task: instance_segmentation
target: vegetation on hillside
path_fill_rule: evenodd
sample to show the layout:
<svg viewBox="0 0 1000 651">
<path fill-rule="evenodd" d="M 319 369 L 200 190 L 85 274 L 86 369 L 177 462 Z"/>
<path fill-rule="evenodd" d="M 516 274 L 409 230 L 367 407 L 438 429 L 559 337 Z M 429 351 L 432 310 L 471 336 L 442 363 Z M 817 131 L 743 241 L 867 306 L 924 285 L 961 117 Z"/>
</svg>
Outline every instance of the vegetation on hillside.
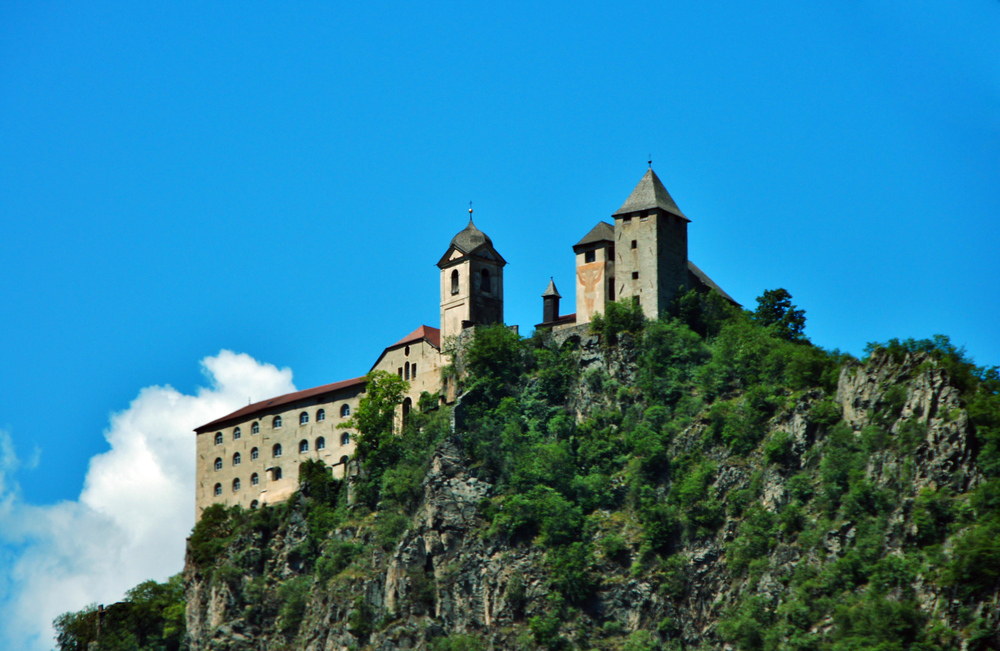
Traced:
<svg viewBox="0 0 1000 651">
<path fill-rule="evenodd" d="M 754 312 L 741 311 L 716 294 L 689 293 L 677 299 L 670 319 L 648 321 L 634 304 L 614 303 L 591 324 L 620 373 L 601 363 L 582 368 L 576 339 L 558 347 L 544 331 L 526 340 L 503 326 L 480 328 L 464 353 L 460 426 L 455 436 L 478 478 L 491 484 L 491 493 L 480 505 L 484 537 L 512 547 L 543 548 L 549 591 L 546 607 L 525 621 L 523 644 L 547 649 L 594 648 L 646 650 L 680 648 L 678 622 L 667 616 L 652 629 L 625 633 L 593 607 L 611 568 L 650 583 L 681 608 L 694 580 L 678 552 L 714 540 L 724 540 L 725 566 L 739 586 L 711 635 L 742 650 L 952 649 L 964 640 L 969 649 L 985 649 L 998 642 L 975 605 L 1000 587 L 1000 382 L 997 369 L 978 367 L 945 337 L 870 344 L 867 355 L 915 360 L 911 375 L 938 368 L 958 391 L 973 432 L 976 463 L 985 479 L 971 492 L 956 482 L 927 487 L 912 496 L 913 456 L 928 431 L 919 418 L 899 419 L 908 394 L 902 385 L 887 388 L 879 410 L 861 432 L 846 424 L 834 396 L 842 367 L 859 363 L 848 355 L 812 346 L 803 334 L 805 315 L 781 289 L 764 292 Z M 217 583 L 243 584 L 241 608 L 247 623 L 273 621 L 290 642 L 299 630 L 311 589 L 338 590 L 339 582 L 365 577 L 374 550 L 391 551 L 421 502 L 424 479 L 436 444 L 451 435 L 448 411 L 427 395 L 400 430 L 393 431 L 391 415 L 404 390 L 398 377 L 370 375 L 368 393 L 351 425 L 359 431 L 360 474 L 352 489 L 356 503 L 348 508 L 345 486 L 320 463 L 302 464 L 300 493 L 288 503 L 252 512 L 215 506 L 205 511 L 190 540 L 190 560 Z M 302 573 L 276 584 L 266 576 L 270 539 L 294 528 L 304 533 L 289 562 Z M 957 625 L 950 626 L 916 599 L 918 585 L 939 585 L 958 606 Z M 392 618 L 359 598 L 350 614 L 350 631 L 361 643 Z M 772 421 L 804 405 L 811 445 L 803 451 Z M 434 641 L 438 650 L 487 648 L 476 636 L 464 635 Z M 434 574 L 412 575 L 416 598 L 434 604 Z M 776 509 L 765 504 L 764 487 L 777 476 L 788 498 Z M 719 481 L 721 471 L 736 468 L 750 478 L 731 490 Z M 795 558 L 784 571 L 768 556 L 780 544 Z M 832 531 L 851 531 L 842 548 L 832 553 L 825 536 Z M 782 599 L 765 598 L 762 585 L 780 585 Z M 511 599 L 523 609 L 524 587 L 513 587 Z M 360 528 L 371 534 L 354 538 L 332 533 Z M 79 642 L 68 632 L 60 647 L 74 650 Z M 64 615 L 64 629 L 84 615 Z"/>
</svg>

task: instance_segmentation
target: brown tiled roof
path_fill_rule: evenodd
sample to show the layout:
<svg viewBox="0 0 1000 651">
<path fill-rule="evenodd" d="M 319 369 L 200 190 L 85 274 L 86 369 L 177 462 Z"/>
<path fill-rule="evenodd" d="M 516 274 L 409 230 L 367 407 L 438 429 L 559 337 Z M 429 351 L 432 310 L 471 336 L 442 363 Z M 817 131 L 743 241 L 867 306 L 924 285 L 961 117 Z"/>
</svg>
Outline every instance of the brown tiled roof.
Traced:
<svg viewBox="0 0 1000 651">
<path fill-rule="evenodd" d="M 422 325 L 408 335 L 397 342 L 385 348 L 372 366 L 372 370 L 379 364 L 387 352 L 405 345 L 419 342 L 425 340 L 440 351 L 441 346 L 440 341 L 440 329 Z"/>
<path fill-rule="evenodd" d="M 392 348 L 424 339 L 425 339 L 436 348 L 440 349 L 440 329 L 424 325 L 422 325 L 402 339 L 387 348 Z"/>
<path fill-rule="evenodd" d="M 572 313 L 570 314 L 562 315 L 553 321 L 536 324 L 534 328 L 545 327 L 550 327 L 567 323 L 576 323 L 576 313 Z"/>
<path fill-rule="evenodd" d="M 260 412 L 266 412 L 276 407 L 319 395 L 365 384 L 366 377 L 359 377 L 287 394 L 263 401 L 251 404 L 223 417 L 196 428 L 194 432 L 201 433 L 214 429 L 219 429 L 227 423 L 245 420 L 250 416 Z"/>
</svg>

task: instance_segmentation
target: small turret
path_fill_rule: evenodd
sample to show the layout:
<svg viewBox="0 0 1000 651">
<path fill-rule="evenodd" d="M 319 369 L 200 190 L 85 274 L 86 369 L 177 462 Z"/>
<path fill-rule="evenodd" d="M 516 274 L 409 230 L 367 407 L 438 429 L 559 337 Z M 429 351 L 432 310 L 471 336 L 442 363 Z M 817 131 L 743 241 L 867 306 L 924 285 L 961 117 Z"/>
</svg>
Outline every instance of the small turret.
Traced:
<svg viewBox="0 0 1000 651">
<path fill-rule="evenodd" d="M 559 315 L 559 301 L 561 296 L 558 292 L 554 283 L 554 279 L 550 278 L 550 282 L 546 290 L 542 295 L 543 301 L 543 323 L 551 323 L 558 319 Z"/>
</svg>

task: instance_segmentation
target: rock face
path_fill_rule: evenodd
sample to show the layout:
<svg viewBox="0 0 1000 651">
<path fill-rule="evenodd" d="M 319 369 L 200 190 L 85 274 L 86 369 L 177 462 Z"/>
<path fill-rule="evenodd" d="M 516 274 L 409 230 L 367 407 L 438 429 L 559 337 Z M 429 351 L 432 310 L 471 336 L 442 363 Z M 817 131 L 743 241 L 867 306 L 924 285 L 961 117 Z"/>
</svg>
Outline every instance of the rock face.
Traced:
<svg viewBox="0 0 1000 651">
<path fill-rule="evenodd" d="M 307 537 L 307 523 L 300 518 L 271 539 L 248 536 L 233 543 L 226 552 L 228 560 L 259 558 L 258 573 L 213 571 L 187 562 L 188 627 L 191 649 L 306 649 L 312 651 L 359 649 L 428 649 L 442 636 L 473 635 L 488 649 L 523 649 L 535 646 L 527 622 L 551 612 L 550 569 L 545 550 L 531 543 L 512 544 L 487 535 L 482 504 L 493 495 L 493 486 L 474 477 L 456 436 L 436 448 L 423 487 L 423 500 L 396 546 L 388 552 L 373 544 L 371 523 L 336 530 L 332 535 L 338 542 L 364 544 L 363 555 L 333 577 L 304 573 L 299 558 Z M 593 596 L 560 625 L 563 639 L 608 649 L 633 631 L 651 630 L 664 648 L 739 648 L 722 642 L 720 623 L 733 605 L 750 595 L 774 609 L 789 600 L 789 579 L 804 566 L 821 571 L 856 546 L 859 524 L 849 519 L 819 519 L 828 529 L 812 532 L 819 542 L 812 548 L 784 529 L 764 545 L 751 570 L 735 566 L 730 553 L 747 524 L 733 504 L 753 484 L 763 511 L 780 517 L 795 492 L 788 478 L 824 455 L 831 428 L 817 425 L 811 415 L 825 397 L 817 391 L 803 393 L 770 420 L 767 436 L 786 435 L 789 449 L 781 463 L 769 463 L 759 451 L 739 460 L 712 449 L 704 451 L 716 464 L 708 491 L 721 504 L 722 521 L 712 533 L 678 538 L 667 560 L 649 571 L 637 571 L 643 563 L 638 524 L 628 513 L 597 511 L 591 516 L 598 586 Z M 885 555 L 897 554 L 919 534 L 913 516 L 915 498 L 925 490 L 969 491 L 983 481 L 973 463 L 968 418 L 945 373 L 909 356 L 900 364 L 877 354 L 865 365 L 851 364 L 841 371 L 835 402 L 857 441 L 878 436 L 907 438 L 908 444 L 872 451 L 863 474 L 873 487 L 898 486 L 900 476 L 910 482 L 888 519 L 882 538 Z M 571 409 L 583 413 L 597 397 L 587 388 L 588 368 L 624 384 L 629 382 L 629 342 L 611 355 L 585 336 L 581 342 L 581 381 L 571 399 Z M 914 593 L 922 609 L 957 631 L 965 627 L 966 609 L 930 582 L 919 580 Z M 703 444 L 710 422 L 698 419 L 671 444 L 673 456 Z M 996 631 L 1000 622 L 996 591 L 972 606 L 976 616 Z M 304 604 L 296 627 L 284 610 L 297 580 Z M 624 543 L 620 550 L 601 543 L 614 535 Z M 826 619 L 812 628 L 821 633 L 833 624 Z"/>
</svg>

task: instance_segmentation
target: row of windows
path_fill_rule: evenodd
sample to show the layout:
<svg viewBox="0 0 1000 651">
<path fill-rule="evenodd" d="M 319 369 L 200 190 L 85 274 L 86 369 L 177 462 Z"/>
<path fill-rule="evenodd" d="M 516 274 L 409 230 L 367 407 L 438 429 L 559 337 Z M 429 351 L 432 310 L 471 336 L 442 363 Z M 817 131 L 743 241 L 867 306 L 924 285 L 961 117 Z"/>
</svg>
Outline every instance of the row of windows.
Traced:
<svg viewBox="0 0 1000 651">
<path fill-rule="evenodd" d="M 280 467 L 275 467 L 270 469 L 272 482 L 282 479 L 283 474 Z M 241 488 L 241 482 L 240 478 L 234 478 L 231 483 L 232 492 L 238 492 Z M 250 482 L 251 486 L 258 486 L 260 482 L 260 477 L 258 473 L 253 473 L 250 477 Z M 221 496 L 223 492 L 223 487 L 221 483 L 216 483 L 213 490 L 214 496 Z M 340 464 L 347 464 L 349 457 L 343 455 L 340 460 Z M 250 508 L 256 508 L 257 501 L 255 499 Z"/>
<path fill-rule="evenodd" d="M 326 446 L 324 437 L 318 437 L 315 442 L 315 450 L 324 450 Z M 272 448 L 272 456 L 276 458 L 282 456 L 282 448 L 281 444 L 275 444 Z M 299 442 L 299 452 L 304 453 L 309 451 L 309 441 L 304 439 Z M 346 432 L 341 435 L 341 445 L 346 447 L 350 442 L 350 433 Z M 232 461 L 233 466 L 240 465 L 241 461 L 241 454 L 238 452 L 233 454 Z M 221 458 L 216 458 L 214 464 L 214 468 L 217 472 L 223 469 L 223 462 Z M 253 447 L 250 453 L 252 461 L 259 459 L 259 451 L 257 447 Z"/>
<path fill-rule="evenodd" d="M 282 418 L 279 414 L 272 419 L 272 428 L 275 429 L 281 428 L 283 423 Z M 342 418 L 350 416 L 350 405 L 344 404 L 339 411 Z M 304 411 L 299 416 L 300 425 L 308 424 L 310 417 L 309 413 Z M 316 413 L 316 421 L 319 422 L 325 421 L 325 409 L 319 409 Z M 221 445 L 225 439 L 221 431 L 216 433 L 214 441 L 216 445 Z M 233 440 L 237 440 L 241 438 L 241 427 L 236 427 L 233 431 Z M 259 422 L 254 422 L 251 427 L 251 434 L 259 434 Z"/>
<path fill-rule="evenodd" d="M 403 367 L 398 368 L 398 373 L 399 377 L 408 381 L 412 378 L 415 379 L 417 374 L 417 364 L 415 363 L 406 362 Z"/>
</svg>

